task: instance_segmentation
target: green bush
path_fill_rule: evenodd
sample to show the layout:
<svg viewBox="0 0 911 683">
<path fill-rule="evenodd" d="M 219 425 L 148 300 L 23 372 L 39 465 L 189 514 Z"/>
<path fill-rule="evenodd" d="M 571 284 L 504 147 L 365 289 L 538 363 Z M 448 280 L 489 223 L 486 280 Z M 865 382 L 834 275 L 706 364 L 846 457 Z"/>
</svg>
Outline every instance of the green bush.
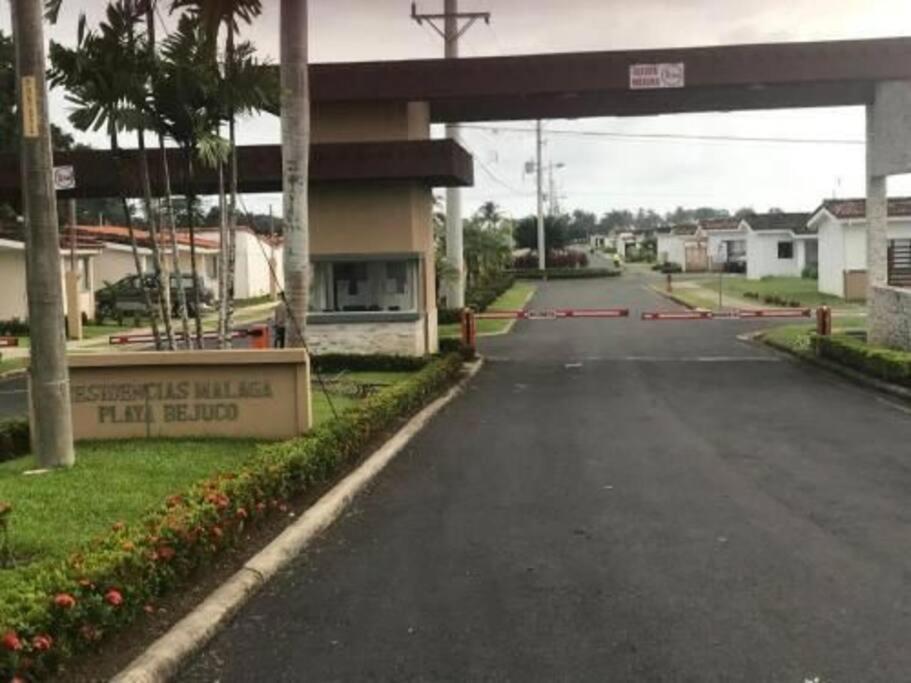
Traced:
<svg viewBox="0 0 911 683">
<path fill-rule="evenodd" d="M 461 316 L 462 312 L 461 309 L 456 309 L 449 308 L 445 309 L 438 309 L 437 315 L 438 317 L 438 325 L 460 324 L 461 320 Z"/>
<path fill-rule="evenodd" d="M 818 280 L 819 274 L 818 269 L 818 265 L 808 265 L 803 268 L 801 275 L 802 279 L 809 279 Z"/>
<path fill-rule="evenodd" d="M 460 355 L 464 360 L 469 361 L 474 359 L 476 355 L 475 350 L 471 347 L 462 343 L 461 339 L 455 338 L 440 338 L 439 345 L 441 354 L 448 354 L 455 353 Z"/>
<path fill-rule="evenodd" d="M 669 261 L 664 263 L 657 263 L 652 266 L 652 270 L 654 270 L 665 274 L 682 273 L 684 268 L 678 263 Z"/>
<path fill-rule="evenodd" d="M 814 345 L 817 355 L 886 381 L 911 387 L 911 353 L 868 345 L 865 341 L 846 335 L 834 335 L 830 336 L 814 336 Z"/>
<path fill-rule="evenodd" d="M 9 320 L 0 320 L 0 336 L 29 336 L 29 328 L 28 323 L 17 318 L 14 318 Z"/>
<path fill-rule="evenodd" d="M 311 357 L 311 367 L 315 370 L 322 372 L 340 372 L 345 370 L 355 372 L 412 372 L 420 370 L 429 363 L 429 357 L 373 354 L 369 355 L 353 354 L 323 354 Z"/>
<path fill-rule="evenodd" d="M 486 276 L 466 290 L 465 299 L 466 306 L 480 312 L 485 310 L 504 293 L 513 286 L 516 277 L 510 272 L 504 271 Z"/>
<path fill-rule="evenodd" d="M 378 393 L 302 437 L 281 443 L 261 446 L 256 455 L 235 473 L 219 475 L 170 497 L 134 527 L 116 523 L 108 533 L 70 555 L 66 561 L 37 562 L 0 573 L 0 680 L 44 678 L 55 671 L 66 657 L 95 648 L 104 635 L 122 629 L 144 613 L 153 600 L 181 585 L 198 567 L 209 566 L 227 548 L 243 541 L 246 529 L 276 513 L 287 513 L 287 499 L 326 483 L 351 464 L 364 449 L 459 379 L 463 363 L 458 355 L 449 355 L 426 365 L 417 375 Z M 15 509 L 11 509 L 11 528 L 15 530 Z"/>
<path fill-rule="evenodd" d="M 30 446 L 30 439 L 29 424 L 27 420 L 23 419 L 0 421 L 0 463 L 27 454 Z"/>
<path fill-rule="evenodd" d="M 536 270 L 523 270 L 516 273 L 520 279 L 528 279 L 535 280 L 544 279 L 546 274 L 546 279 L 558 280 L 561 279 L 585 279 L 615 277 L 620 275 L 621 271 L 604 268 L 570 268 L 568 269 L 547 269 L 546 271 Z"/>
</svg>

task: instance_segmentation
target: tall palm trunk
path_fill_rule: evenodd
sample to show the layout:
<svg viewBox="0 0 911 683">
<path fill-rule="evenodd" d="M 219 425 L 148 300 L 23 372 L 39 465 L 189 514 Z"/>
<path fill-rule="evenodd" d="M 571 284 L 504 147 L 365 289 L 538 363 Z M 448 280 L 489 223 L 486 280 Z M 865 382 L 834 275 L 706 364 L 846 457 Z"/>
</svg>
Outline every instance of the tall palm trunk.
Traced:
<svg viewBox="0 0 911 683">
<path fill-rule="evenodd" d="M 159 135 L 159 146 L 161 153 L 166 205 L 167 212 L 172 261 L 172 270 L 177 282 L 178 304 L 178 310 L 181 320 L 183 339 L 186 348 L 191 348 L 192 344 L 188 312 L 186 292 L 180 262 L 179 243 L 177 238 L 176 219 L 174 207 L 169 164 L 164 137 Z"/>
<path fill-rule="evenodd" d="M 195 322 L 196 345 L 198 349 L 203 349 L 203 333 L 200 291 L 202 283 L 199 278 L 196 254 L 195 223 L 195 213 L 194 172 L 193 155 L 195 151 L 195 145 L 191 145 L 185 148 L 185 193 L 188 217 L 188 226 L 190 245 L 191 271 L 193 283 L 193 311 Z"/>
<path fill-rule="evenodd" d="M 229 86 L 228 117 L 230 153 L 229 163 L 230 195 L 228 207 L 228 238 L 227 279 L 226 326 L 230 332 L 234 311 L 236 264 L 238 174 L 236 140 L 236 117 L 233 97 Z M 235 72 L 235 37 L 233 21 L 229 21 L 227 27 L 227 44 L 226 48 L 227 68 L 227 76 L 229 85 L 233 83 Z M 228 343 L 230 345 L 230 337 Z"/>
<path fill-rule="evenodd" d="M 161 351 L 162 345 L 155 305 L 154 307 L 146 282 L 138 250 L 134 226 L 124 187 L 124 174 L 119 145 L 116 121 L 112 121 L 110 128 L 110 141 L 112 153 L 114 157 L 118 189 L 127 227 L 135 269 L 139 278 L 143 301 L 150 323 L 156 349 Z"/>
<path fill-rule="evenodd" d="M 140 128 L 138 132 L 139 162 L 145 212 L 148 220 L 152 254 L 153 268 L 157 285 L 157 304 L 163 320 L 168 349 L 172 351 L 176 349 L 170 312 L 165 294 L 170 288 L 170 282 L 166 282 L 163 276 L 162 260 L 159 245 L 159 234 L 156 217 L 152 209 L 152 197 L 147 150 L 146 148 L 144 131 Z"/>
<path fill-rule="evenodd" d="M 285 229 L 284 261 L 285 267 L 285 298 L 289 313 L 288 347 L 305 347 L 306 319 L 309 301 L 310 259 L 308 183 L 309 179 L 310 107 L 308 69 L 307 0 L 281 0 L 280 21 L 281 43 L 281 94 L 282 140 Z"/>
<path fill-rule="evenodd" d="M 228 336 L 228 322 L 227 318 L 228 304 L 228 258 L 229 244 L 228 227 L 224 172 L 224 162 L 219 158 L 217 165 L 219 192 L 219 242 L 220 248 L 218 256 L 218 291 L 219 307 L 217 337 L 217 342 L 220 349 L 226 348 Z"/>
</svg>

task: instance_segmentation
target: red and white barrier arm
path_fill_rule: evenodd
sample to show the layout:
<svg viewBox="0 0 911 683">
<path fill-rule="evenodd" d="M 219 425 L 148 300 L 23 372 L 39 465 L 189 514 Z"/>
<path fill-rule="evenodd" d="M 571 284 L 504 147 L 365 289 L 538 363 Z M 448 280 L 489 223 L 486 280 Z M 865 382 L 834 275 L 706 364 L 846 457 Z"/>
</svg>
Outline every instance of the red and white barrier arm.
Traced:
<svg viewBox="0 0 911 683">
<path fill-rule="evenodd" d="M 663 320 L 670 321 L 693 320 L 738 320 L 761 319 L 784 319 L 807 318 L 812 317 L 812 309 L 744 309 L 718 312 L 706 311 L 681 311 L 647 312 L 642 313 L 641 319 L 645 321 L 656 321 Z"/>
<path fill-rule="evenodd" d="M 607 308 L 603 309 L 558 309 L 537 311 L 533 310 L 489 310 L 475 315 L 475 319 L 484 319 L 488 320 L 505 319 L 548 320 L 568 318 L 622 318 L 629 317 L 629 310 L 624 308 Z"/>
<path fill-rule="evenodd" d="M 0 337 L 0 348 L 4 348 L 19 347 L 19 339 L 16 337 Z"/>
<path fill-rule="evenodd" d="M 154 336 L 150 334 L 129 334 L 127 335 L 113 335 L 109 337 L 109 345 L 146 344 L 151 344 L 155 342 Z M 252 335 L 251 331 L 246 329 L 233 330 L 230 336 L 233 339 L 247 338 Z M 204 340 L 214 340 L 218 338 L 218 332 L 206 332 L 202 335 Z M 183 333 L 174 333 L 175 341 L 181 342 L 184 341 Z M 195 335 L 191 335 L 192 340 L 196 338 Z"/>
<path fill-rule="evenodd" d="M 714 318 L 714 314 L 709 311 L 685 311 L 681 312 L 673 311 L 667 311 L 663 312 L 643 312 L 640 318 L 644 321 L 705 320 L 710 320 Z"/>
</svg>

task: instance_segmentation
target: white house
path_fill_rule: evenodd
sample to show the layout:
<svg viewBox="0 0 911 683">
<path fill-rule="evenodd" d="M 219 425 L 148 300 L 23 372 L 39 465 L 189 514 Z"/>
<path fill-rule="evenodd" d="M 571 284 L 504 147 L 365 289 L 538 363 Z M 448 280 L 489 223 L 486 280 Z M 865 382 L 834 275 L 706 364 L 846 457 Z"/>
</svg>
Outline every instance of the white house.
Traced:
<svg viewBox="0 0 911 683">
<path fill-rule="evenodd" d="M 747 243 L 748 233 L 746 227 L 737 218 L 700 219 L 698 232 L 706 238 L 706 246 L 708 261 L 712 270 L 733 270 L 745 267 L 747 259 Z"/>
<path fill-rule="evenodd" d="M 810 226 L 819 233 L 819 291 L 848 299 L 860 299 L 866 296 L 867 237 L 866 203 L 864 199 L 826 200 L 810 218 Z M 888 203 L 888 236 L 891 246 L 911 246 L 911 198 L 889 198 Z"/>
<path fill-rule="evenodd" d="M 24 320 L 28 319 L 28 309 L 26 279 L 25 246 L 23 240 L 10 236 L 0 236 L 0 320 L 7 321 L 15 319 Z M 80 310 L 89 319 L 94 318 L 94 287 L 97 279 L 96 268 L 98 258 L 103 250 L 102 245 L 83 239 L 77 241 L 75 255 L 71 249 L 68 238 L 64 236 L 61 248 L 61 260 L 62 268 L 61 287 L 63 294 L 64 312 L 67 313 L 67 303 L 64 273 L 70 269 L 74 255 L 80 276 L 79 285 Z"/>
<path fill-rule="evenodd" d="M 114 226 L 79 226 L 76 230 L 81 240 L 85 238 L 96 240 L 105 246 L 97 260 L 95 277 L 96 289 L 101 289 L 106 283 L 114 283 L 127 276 L 135 275 L 136 271 L 128 229 L 124 227 Z M 217 279 L 218 243 L 204 237 L 196 237 L 197 269 L 208 287 L 214 288 Z M 152 238 L 148 231 L 136 228 L 134 232 L 142 270 L 147 273 L 153 270 L 152 251 Z M 191 273 L 191 256 L 190 241 L 187 233 L 181 232 L 177 236 L 179 260 L 182 273 L 187 274 Z M 171 251 L 170 241 L 163 235 L 159 235 L 160 248 L 163 255 L 170 257 Z"/>
<path fill-rule="evenodd" d="M 805 213 L 794 213 L 774 212 L 748 216 L 741 221 L 741 227 L 745 229 L 747 234 L 747 279 L 759 279 L 770 276 L 800 277 L 805 267 L 817 264 L 817 237 L 814 230 L 808 224 L 811 214 Z"/>
<path fill-rule="evenodd" d="M 706 244 L 706 238 L 700 232 L 698 223 L 674 225 L 667 231 L 660 228 L 657 232 L 657 254 L 659 262 L 679 264 L 686 272 L 697 272 L 706 270 L 708 266 Z"/>
<path fill-rule="evenodd" d="M 271 238 L 258 234 L 247 226 L 237 226 L 236 233 L 235 288 L 234 293 L 236 299 L 248 299 L 267 295 L 271 293 L 270 288 L 274 274 L 278 291 L 283 285 L 284 278 L 283 261 L 283 244 L 281 238 Z M 203 228 L 197 234 L 214 243 L 220 244 L 219 228 Z"/>
</svg>

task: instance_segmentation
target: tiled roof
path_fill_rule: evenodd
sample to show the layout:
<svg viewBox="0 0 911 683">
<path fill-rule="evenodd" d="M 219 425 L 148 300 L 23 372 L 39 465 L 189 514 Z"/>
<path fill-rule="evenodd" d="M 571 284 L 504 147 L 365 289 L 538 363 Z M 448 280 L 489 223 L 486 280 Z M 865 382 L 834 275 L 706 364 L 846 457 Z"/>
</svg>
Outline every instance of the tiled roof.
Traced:
<svg viewBox="0 0 911 683">
<path fill-rule="evenodd" d="M 695 235 L 697 231 L 699 226 L 696 224 L 680 224 L 672 227 L 671 232 L 674 235 L 679 235 L 684 236 Z"/>
<path fill-rule="evenodd" d="M 842 219 L 866 218 L 866 200 L 862 198 L 857 199 L 831 200 L 824 201 L 821 208 L 824 208 L 837 218 Z M 888 216 L 911 216 L 911 197 L 888 198 Z"/>
<path fill-rule="evenodd" d="M 698 222 L 703 231 L 730 231 L 737 230 L 740 223 L 740 219 L 732 218 L 718 218 L 714 219 L 706 219 Z"/>
<path fill-rule="evenodd" d="M 809 234 L 809 230 L 806 225 L 812 215 L 808 213 L 783 213 L 775 212 L 773 213 L 755 214 L 744 219 L 754 231 L 770 231 L 775 230 L 788 231 L 792 231 L 796 234 Z"/>
<path fill-rule="evenodd" d="M 100 251 L 104 249 L 104 245 L 102 241 L 82 235 L 77 234 L 74 241 L 71 237 L 69 232 L 61 232 L 59 239 L 59 244 L 61 251 L 68 252 L 74 245 L 77 251 L 95 250 Z M 13 242 L 19 243 L 24 245 L 24 238 L 18 233 L 10 231 L 8 232 L 0 231 L 0 239 Z"/>
<path fill-rule="evenodd" d="M 121 244 L 130 244 L 129 230 L 125 227 L 115 226 L 77 226 L 76 230 L 81 238 L 86 237 L 96 239 L 102 242 L 111 242 Z M 133 230 L 139 247 L 149 247 L 153 243 L 149 231 L 137 228 Z M 198 248 L 218 250 L 219 246 L 217 242 L 203 238 L 197 237 L 195 241 Z M 190 240 L 188 235 L 178 231 L 177 236 L 178 245 L 189 246 Z M 169 235 L 159 234 L 159 243 L 166 245 L 170 243 Z"/>
</svg>

